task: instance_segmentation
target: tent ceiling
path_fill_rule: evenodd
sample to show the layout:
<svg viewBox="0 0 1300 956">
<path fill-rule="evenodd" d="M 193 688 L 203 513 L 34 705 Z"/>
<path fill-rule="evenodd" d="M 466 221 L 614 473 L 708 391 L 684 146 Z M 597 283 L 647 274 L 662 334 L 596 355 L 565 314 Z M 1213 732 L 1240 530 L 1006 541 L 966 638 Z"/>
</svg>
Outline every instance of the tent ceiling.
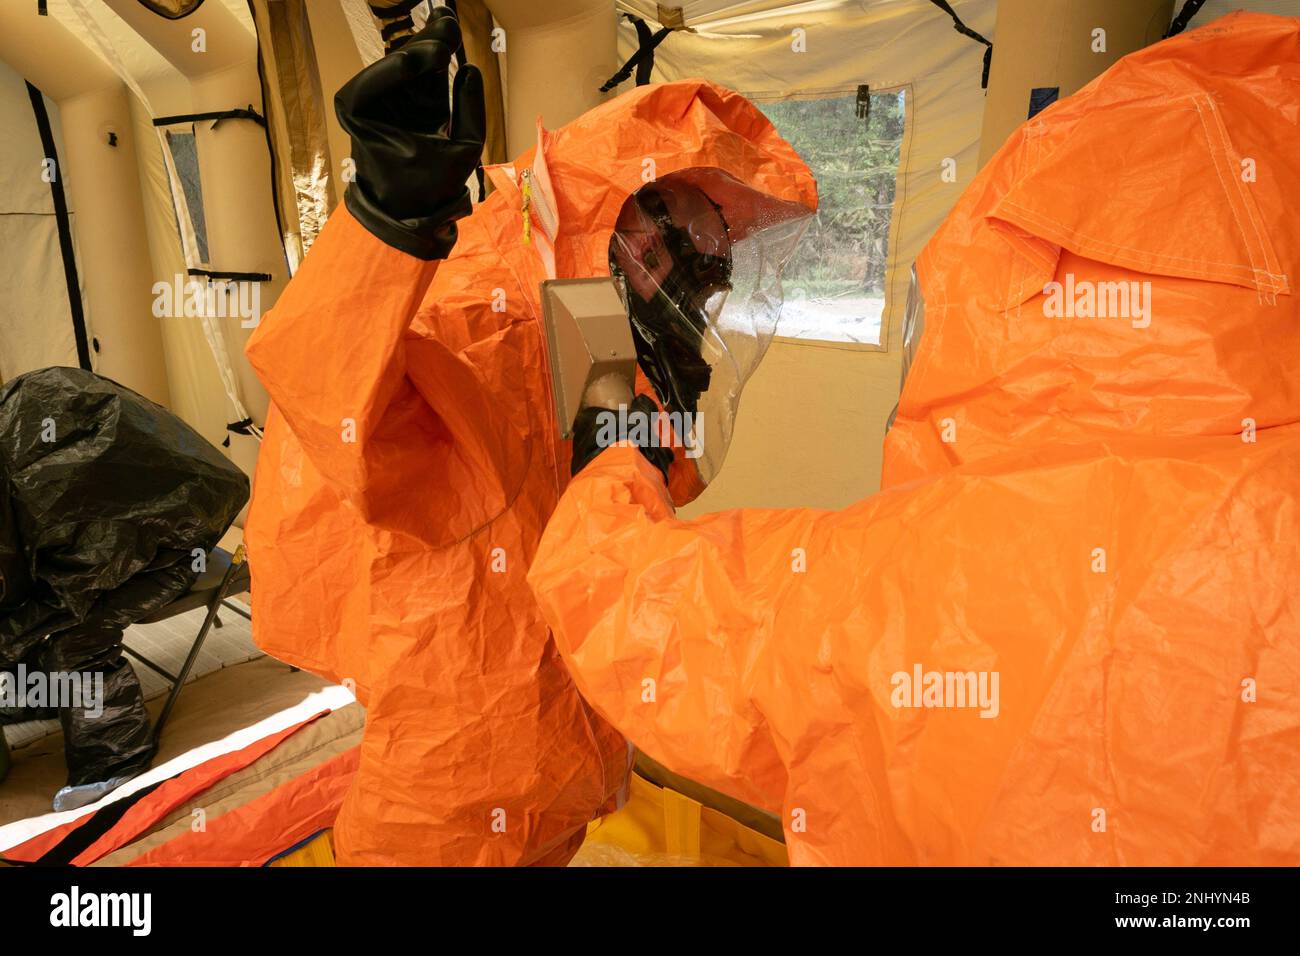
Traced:
<svg viewBox="0 0 1300 956">
<path fill-rule="evenodd" d="M 49 0 L 49 13 L 109 67 L 114 67 L 101 52 L 91 33 L 97 30 L 104 41 L 115 53 L 132 78 L 146 90 L 152 99 L 156 99 L 170 110 L 170 103 L 175 101 L 187 85 L 181 74 L 156 50 L 102 0 Z M 227 7 L 241 26 L 253 37 L 253 26 L 246 0 L 207 0 Z"/>
</svg>

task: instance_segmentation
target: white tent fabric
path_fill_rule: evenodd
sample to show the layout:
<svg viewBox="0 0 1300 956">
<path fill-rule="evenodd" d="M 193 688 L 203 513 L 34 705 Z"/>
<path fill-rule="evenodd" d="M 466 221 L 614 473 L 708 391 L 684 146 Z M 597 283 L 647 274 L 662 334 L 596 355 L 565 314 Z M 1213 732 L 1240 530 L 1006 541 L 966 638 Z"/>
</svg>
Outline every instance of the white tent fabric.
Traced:
<svg viewBox="0 0 1300 956">
<path fill-rule="evenodd" d="M 0 220 L 0 328 L 0 383 L 27 370 L 54 365 L 78 365 L 78 358 L 51 186 L 43 177 L 44 152 L 26 83 L 16 72 L 0 62 Z M 45 100 L 58 155 L 63 156 L 57 105 Z M 69 218 L 75 228 L 75 215 L 70 208 Z M 54 169 L 53 174 L 62 176 L 63 170 Z"/>
</svg>

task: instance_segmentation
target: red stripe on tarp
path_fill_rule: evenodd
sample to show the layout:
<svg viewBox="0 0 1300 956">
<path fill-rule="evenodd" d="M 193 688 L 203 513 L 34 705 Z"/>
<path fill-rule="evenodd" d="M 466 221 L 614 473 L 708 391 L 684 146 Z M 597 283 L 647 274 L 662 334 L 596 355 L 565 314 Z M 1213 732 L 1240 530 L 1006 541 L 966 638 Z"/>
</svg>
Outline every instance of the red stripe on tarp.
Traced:
<svg viewBox="0 0 1300 956">
<path fill-rule="evenodd" d="M 208 822 L 206 832 L 186 832 L 129 862 L 127 866 L 261 866 L 282 852 L 333 824 L 358 765 L 360 748 L 353 747 L 267 793 Z"/>
<path fill-rule="evenodd" d="M 152 794 L 140 800 L 126 812 L 118 823 L 72 861 L 73 866 L 85 866 L 129 843 L 188 799 L 205 790 L 229 775 L 248 766 L 306 725 L 331 712 L 325 710 L 305 720 L 261 739 L 240 750 L 221 755 L 187 770 L 159 784 Z M 4 852 L 5 857 L 22 862 L 34 862 L 46 854 L 71 833 L 92 819 L 99 810 L 38 835 Z"/>
</svg>

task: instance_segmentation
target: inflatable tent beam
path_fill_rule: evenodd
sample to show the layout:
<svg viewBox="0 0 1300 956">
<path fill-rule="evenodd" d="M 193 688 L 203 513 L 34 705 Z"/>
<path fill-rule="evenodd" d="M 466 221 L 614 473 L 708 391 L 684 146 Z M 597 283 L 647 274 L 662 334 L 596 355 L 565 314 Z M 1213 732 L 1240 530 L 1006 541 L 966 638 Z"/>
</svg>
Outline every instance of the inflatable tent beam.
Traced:
<svg viewBox="0 0 1300 956">
<path fill-rule="evenodd" d="M 323 111 L 332 167 L 329 179 L 331 212 L 340 200 L 346 183 L 342 164 L 351 155 L 350 139 L 339 123 L 334 111 L 334 94 L 368 63 L 382 56 L 383 47 L 363 0 L 353 0 L 351 14 L 340 0 L 312 0 L 306 6 L 321 88 L 325 100 Z M 370 46 L 362 50 L 353 29 L 371 31 Z"/>
<path fill-rule="evenodd" d="M 1173 17 L 1174 0 L 999 0 L 997 7 L 996 40 L 981 136 L 980 163 L 981 168 L 1032 112 L 1073 94 L 1124 56 L 1161 39 Z"/>
<path fill-rule="evenodd" d="M 507 72 L 506 140 L 508 156 L 515 157 L 537 142 L 536 121 L 540 115 L 549 130 L 575 119 L 607 98 L 598 88 L 620 65 L 617 56 L 617 12 L 610 0 L 556 0 L 542 5 L 533 0 L 488 0 L 487 6 L 505 32 Z M 561 70 L 567 79 L 562 83 L 556 81 Z"/>
<path fill-rule="evenodd" d="M 119 78 L 92 52 L 53 17 L 37 16 L 33 5 L 0 3 L 0 57 L 59 106 L 64 156 L 59 157 L 67 172 L 65 184 L 74 216 L 79 271 L 83 279 L 90 330 L 99 347 L 94 369 L 163 405 L 170 405 L 162 331 L 152 312 L 152 272 L 129 92 Z"/>
</svg>

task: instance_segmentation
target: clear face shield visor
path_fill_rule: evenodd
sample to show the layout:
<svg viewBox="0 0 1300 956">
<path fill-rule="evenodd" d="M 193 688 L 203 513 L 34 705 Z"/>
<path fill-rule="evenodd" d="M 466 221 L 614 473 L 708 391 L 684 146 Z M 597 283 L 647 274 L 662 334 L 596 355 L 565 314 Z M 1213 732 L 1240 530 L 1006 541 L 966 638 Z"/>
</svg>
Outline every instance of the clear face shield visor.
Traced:
<svg viewBox="0 0 1300 956">
<path fill-rule="evenodd" d="M 783 299 L 781 276 L 812 214 L 803 206 L 774 199 L 713 168 L 701 168 L 672 173 L 642 188 L 625 202 L 610 242 L 610 273 L 622 279 L 638 364 L 655 389 L 686 460 L 695 466 L 703 483 L 711 482 L 721 467 L 729 447 L 743 386 L 758 365 L 776 331 Z"/>
</svg>

